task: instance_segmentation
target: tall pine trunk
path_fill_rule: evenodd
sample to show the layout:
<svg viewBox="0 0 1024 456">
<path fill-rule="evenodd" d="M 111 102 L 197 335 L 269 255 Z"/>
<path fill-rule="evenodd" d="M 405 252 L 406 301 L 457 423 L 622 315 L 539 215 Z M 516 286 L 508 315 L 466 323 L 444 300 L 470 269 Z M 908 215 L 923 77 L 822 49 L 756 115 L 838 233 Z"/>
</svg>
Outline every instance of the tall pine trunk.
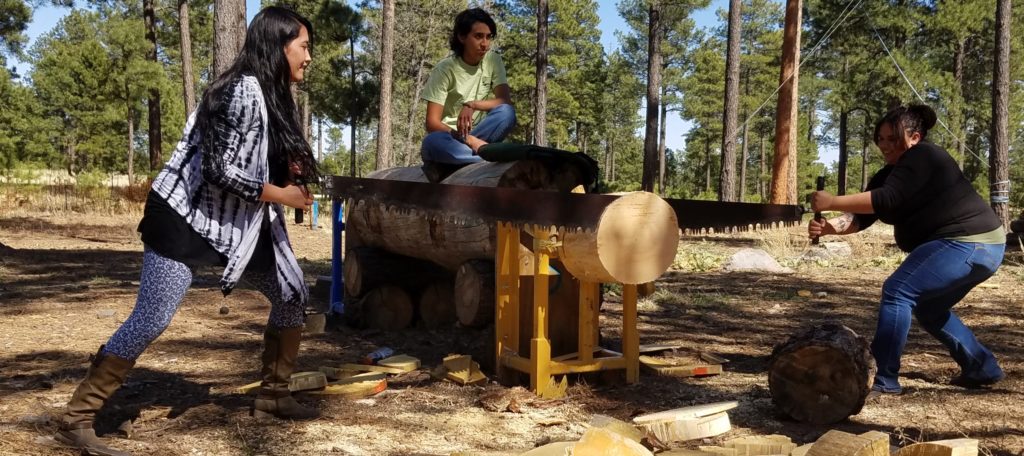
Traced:
<svg viewBox="0 0 1024 456">
<path fill-rule="evenodd" d="M 660 111 L 658 153 L 659 167 L 658 192 L 663 198 L 666 194 L 665 184 L 666 172 L 666 164 L 667 160 L 666 151 L 667 105 L 663 100 Z M 661 97 L 664 101 L 664 92 Z"/>
<path fill-rule="evenodd" d="M 246 32 L 246 5 L 244 0 L 214 0 L 214 34 L 213 77 L 216 78 L 229 68 L 243 46 Z"/>
<path fill-rule="evenodd" d="M 740 184 L 738 188 L 738 202 L 744 202 L 745 198 L 748 169 L 747 165 L 749 158 L 748 149 L 749 127 L 749 122 L 744 122 L 742 137 L 740 168 Z M 744 117 L 746 117 L 748 113 L 744 112 Z"/>
<path fill-rule="evenodd" d="M 848 123 L 849 111 L 844 107 L 840 106 L 839 133 L 839 149 L 837 177 L 837 195 L 846 195 L 848 158 Z"/>
<path fill-rule="evenodd" d="M 992 115 L 991 138 L 992 149 L 989 156 L 989 179 L 991 186 L 990 200 L 993 209 L 1002 222 L 1004 227 L 1008 229 L 1010 218 L 1008 203 L 1009 197 L 1008 149 L 1009 143 L 1008 121 L 1011 24 L 1011 0 L 997 0 L 994 67 L 992 89 Z"/>
<path fill-rule="evenodd" d="M 781 88 L 778 95 L 776 115 L 776 128 L 770 202 L 774 204 L 792 204 L 796 202 L 795 164 L 796 160 L 798 109 L 798 79 L 797 71 L 799 59 L 801 0 L 786 0 L 780 82 Z"/>
<path fill-rule="evenodd" d="M 534 108 L 534 143 L 541 146 L 547 146 L 546 135 L 546 90 L 548 58 L 547 53 L 547 39 L 549 10 L 547 0 L 538 0 L 537 15 L 536 81 Z"/>
<path fill-rule="evenodd" d="M 728 38 L 724 95 L 724 103 L 722 145 L 721 168 L 718 197 L 719 201 L 736 201 L 736 144 L 739 102 L 740 36 L 741 38 L 741 0 L 730 0 L 728 28 Z"/>
<path fill-rule="evenodd" d="M 654 182 L 657 174 L 658 166 L 657 154 L 658 150 L 658 119 L 660 102 L 659 91 L 661 84 L 661 52 L 660 48 L 661 32 L 661 7 L 660 0 L 652 0 L 649 5 L 648 18 L 648 74 L 646 104 L 646 119 L 643 162 L 642 167 L 641 191 L 654 192 Z"/>
<path fill-rule="evenodd" d="M 358 102 L 354 96 L 351 99 L 352 106 L 350 109 L 350 133 L 351 139 L 350 162 L 350 177 L 357 177 L 356 149 L 357 151 L 357 108 Z M 356 36 L 354 28 L 350 34 L 350 85 L 354 94 L 356 87 L 356 62 L 354 52 L 355 43 Z"/>
<path fill-rule="evenodd" d="M 153 171 L 161 168 L 163 163 L 162 156 L 161 115 L 160 98 L 160 89 L 155 87 L 150 90 L 148 101 L 148 135 L 149 169 Z M 155 22 L 154 0 L 143 0 L 143 9 L 145 28 L 145 36 L 152 46 L 147 57 L 150 61 L 158 62 L 158 53 Z"/>
<path fill-rule="evenodd" d="M 181 56 L 183 96 L 186 112 L 186 116 L 192 113 L 196 106 L 194 80 L 192 62 L 192 54 L 190 28 L 189 7 L 188 0 L 179 0 L 178 6 Z"/>
<path fill-rule="evenodd" d="M 391 119 L 394 52 L 394 40 L 395 0 L 382 0 L 382 7 L 380 79 L 380 93 L 379 116 L 377 138 L 377 150 L 376 169 L 379 170 L 392 167 L 392 154 Z"/>
</svg>

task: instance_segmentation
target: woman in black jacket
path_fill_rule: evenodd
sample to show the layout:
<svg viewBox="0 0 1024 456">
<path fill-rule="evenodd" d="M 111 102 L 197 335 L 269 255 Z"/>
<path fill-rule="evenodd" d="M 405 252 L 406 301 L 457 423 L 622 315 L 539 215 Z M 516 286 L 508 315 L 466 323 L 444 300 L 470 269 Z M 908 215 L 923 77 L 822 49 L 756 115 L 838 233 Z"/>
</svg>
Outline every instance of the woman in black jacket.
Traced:
<svg viewBox="0 0 1024 456">
<path fill-rule="evenodd" d="M 882 393 L 902 393 L 899 381 L 900 358 L 906 343 L 913 314 L 922 327 L 946 346 L 962 371 L 950 382 L 961 387 L 974 388 L 995 384 L 1005 376 L 992 352 L 978 341 L 972 332 L 951 310 L 970 290 L 993 275 L 1001 263 L 1005 246 L 1005 234 L 1000 220 L 965 178 L 954 160 L 945 150 L 925 140 L 929 129 L 937 123 L 933 109 L 922 104 L 891 109 L 876 125 L 874 138 L 887 164 L 873 176 L 865 192 L 837 197 L 823 191 L 814 192 L 811 205 L 814 211 L 844 211 L 839 217 L 820 222 L 811 220 L 808 230 L 810 237 L 834 234 L 851 234 L 864 229 L 877 220 L 893 225 L 897 246 L 909 254 L 900 266 L 884 283 L 876 332 L 871 348 L 878 367 L 872 390 Z"/>
</svg>

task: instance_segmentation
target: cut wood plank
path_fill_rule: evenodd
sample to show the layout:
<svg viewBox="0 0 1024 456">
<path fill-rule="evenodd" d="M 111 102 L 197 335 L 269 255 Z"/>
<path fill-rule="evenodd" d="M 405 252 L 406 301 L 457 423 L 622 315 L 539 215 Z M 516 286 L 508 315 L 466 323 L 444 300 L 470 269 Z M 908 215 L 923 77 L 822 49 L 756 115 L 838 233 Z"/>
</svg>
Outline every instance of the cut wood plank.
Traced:
<svg viewBox="0 0 1024 456">
<path fill-rule="evenodd" d="M 377 364 L 381 366 L 402 370 L 403 372 L 407 372 L 415 370 L 419 368 L 421 364 L 419 359 L 408 355 L 400 354 L 380 360 Z"/>
<path fill-rule="evenodd" d="M 594 414 L 589 423 L 590 427 L 602 428 L 610 431 L 637 442 L 641 441 L 645 434 L 634 425 L 606 415 Z"/>
<path fill-rule="evenodd" d="M 888 436 L 883 433 L 856 435 L 836 430 L 830 430 L 820 437 L 807 452 L 805 456 L 888 456 Z M 880 444 L 881 438 L 878 434 L 884 435 L 884 446 Z"/>
<path fill-rule="evenodd" d="M 724 443 L 724 447 L 736 449 L 737 456 L 787 455 L 797 447 L 788 436 L 776 435 L 769 435 L 767 436 L 747 436 L 731 439 Z"/>
<path fill-rule="evenodd" d="M 472 360 L 469 355 L 451 355 L 443 359 L 443 366 L 445 370 L 445 378 L 462 385 L 475 384 L 486 382 L 487 378 L 480 370 L 479 364 Z"/>
<path fill-rule="evenodd" d="M 890 437 L 888 433 L 876 431 L 869 431 L 858 435 L 861 437 L 867 439 L 871 442 L 871 446 L 869 450 L 866 454 L 873 456 L 890 456 Z"/>
<path fill-rule="evenodd" d="M 624 456 L 654 456 L 649 450 L 639 443 L 609 430 L 601 428 L 591 428 L 586 431 L 578 442 L 573 446 L 572 456 L 605 456 L 609 455 Z"/>
<path fill-rule="evenodd" d="M 361 372 L 377 372 L 387 374 L 401 374 L 407 372 L 407 371 L 400 368 L 391 367 L 380 365 L 371 365 L 351 363 L 346 363 L 339 368 L 343 370 Z"/>
<path fill-rule="evenodd" d="M 723 371 L 721 364 L 711 364 L 707 363 L 682 365 L 673 363 L 669 361 L 648 356 L 640 356 L 639 359 L 642 367 L 649 371 L 658 375 L 662 375 L 680 377 L 690 377 L 716 375 L 721 374 Z"/>
<path fill-rule="evenodd" d="M 876 369 L 866 340 L 847 327 L 836 324 L 825 324 L 804 330 L 774 348 L 769 365 L 768 380 L 773 401 L 778 409 L 798 421 L 820 424 L 834 423 L 860 412 L 869 391 Z"/>
<path fill-rule="evenodd" d="M 309 371 L 307 372 L 301 372 L 292 374 L 289 383 L 289 390 L 295 392 L 321 388 L 327 384 L 327 379 L 324 373 L 316 371 Z M 241 394 L 248 394 L 253 392 L 260 387 L 262 381 L 257 381 L 241 386 L 236 391 Z"/>
<path fill-rule="evenodd" d="M 978 456 L 978 440 L 965 438 L 918 443 L 902 448 L 896 453 L 896 456 Z"/>
<path fill-rule="evenodd" d="M 736 450 L 732 448 L 726 448 L 715 446 L 698 446 L 698 450 L 715 455 L 726 456 L 737 456 Z"/>
<path fill-rule="evenodd" d="M 306 371 L 292 374 L 289 380 L 289 390 L 293 392 L 312 390 L 322 388 L 326 386 L 328 382 L 324 373 L 317 371 Z"/>
<path fill-rule="evenodd" d="M 338 381 L 329 383 L 323 390 L 310 391 L 309 394 L 322 395 L 334 395 L 349 398 L 358 398 L 370 396 L 378 393 L 386 389 L 387 385 L 385 374 L 377 372 L 370 372 L 352 376 Z"/>
<path fill-rule="evenodd" d="M 806 456 L 810 449 L 813 445 L 813 443 L 803 445 L 799 446 L 793 450 L 790 454 L 790 456 Z"/>
</svg>

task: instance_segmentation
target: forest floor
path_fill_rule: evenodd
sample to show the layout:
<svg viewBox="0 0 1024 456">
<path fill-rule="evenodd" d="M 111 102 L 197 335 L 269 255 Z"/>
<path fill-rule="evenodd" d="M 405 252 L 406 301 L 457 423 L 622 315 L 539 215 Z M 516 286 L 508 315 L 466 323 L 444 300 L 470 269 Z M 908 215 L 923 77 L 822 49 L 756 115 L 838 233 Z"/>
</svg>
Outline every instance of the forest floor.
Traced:
<svg viewBox="0 0 1024 456">
<path fill-rule="evenodd" d="M 579 439 L 595 413 L 626 420 L 639 414 L 719 401 L 738 401 L 739 406 L 729 412 L 733 430 L 707 441 L 681 444 L 689 448 L 745 435 L 785 434 L 799 444 L 813 441 L 832 428 L 857 433 L 874 430 L 890 433 L 892 445 L 949 438 L 975 437 L 986 455 L 1024 455 L 1024 271 L 1020 254 L 1010 255 L 997 275 L 972 293 L 955 309 L 999 358 L 1009 378 L 990 390 L 970 391 L 946 384 L 958 369 L 943 347 L 914 324 L 903 360 L 903 394 L 870 401 L 859 414 L 832 426 L 800 424 L 777 413 L 771 400 L 766 373 L 771 349 L 802 327 L 835 320 L 870 338 L 873 333 L 880 286 L 903 257 L 893 248 L 891 232 L 876 228 L 847 239 L 854 255 L 842 259 L 805 262 L 797 259 L 809 248 L 799 229 L 684 238 L 674 267 L 657 282 L 657 293 L 639 302 L 641 344 L 674 344 L 686 351 L 708 351 L 729 360 L 722 375 L 699 378 L 656 377 L 644 372 L 636 385 L 611 380 L 574 382 L 563 400 L 524 399 L 509 411 L 493 412 L 481 406 L 480 397 L 505 389 L 495 383 L 463 387 L 427 374 L 444 356 L 478 347 L 490 332 L 454 327 L 442 330 L 411 329 L 395 333 L 339 327 L 305 338 L 298 363 L 307 370 L 353 362 L 381 345 L 422 359 L 422 369 L 390 379 L 386 392 L 359 400 L 302 396 L 300 401 L 318 406 L 324 416 L 311 422 L 261 422 L 248 417 L 249 398 L 235 389 L 256 379 L 262 332 L 270 305 L 256 292 L 242 288 L 222 298 L 214 269 L 199 275 L 168 330 L 143 354 L 125 384 L 102 411 L 96 426 L 113 446 L 141 455 L 364 455 L 515 454 L 548 442 Z M 5 208 L 0 221 L 0 455 L 71 455 L 72 451 L 47 447 L 63 407 L 85 372 L 88 359 L 130 313 L 137 289 L 142 247 L 135 230 L 139 215 L 46 215 Z M 291 226 L 290 236 L 310 283 L 330 269 L 330 231 Z M 742 247 L 763 248 L 796 272 L 777 275 L 722 272 L 721 262 Z M 610 290 L 602 307 L 602 339 L 615 346 L 621 314 L 618 297 Z M 134 418 L 130 439 L 118 435 L 118 425 Z"/>
</svg>

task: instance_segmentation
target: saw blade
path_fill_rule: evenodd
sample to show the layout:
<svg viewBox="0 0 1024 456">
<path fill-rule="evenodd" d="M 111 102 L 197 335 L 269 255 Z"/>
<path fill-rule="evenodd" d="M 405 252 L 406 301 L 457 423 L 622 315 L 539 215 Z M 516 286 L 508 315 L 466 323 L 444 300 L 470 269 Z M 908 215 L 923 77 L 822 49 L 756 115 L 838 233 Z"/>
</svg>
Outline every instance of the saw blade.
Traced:
<svg viewBox="0 0 1024 456">
<path fill-rule="evenodd" d="M 470 223 L 479 221 L 504 222 L 519 226 L 552 226 L 565 229 L 592 229 L 596 227 L 605 208 L 620 196 L 605 194 L 582 194 L 537 190 L 470 186 L 339 176 L 332 176 L 330 194 L 336 198 L 384 205 L 388 211 L 420 213 L 429 218 L 457 223 Z M 677 199 L 665 199 L 675 212 L 680 228 L 685 231 L 714 230 L 745 230 L 755 228 L 770 228 L 778 225 L 789 226 L 800 222 L 804 211 L 800 206 Z"/>
</svg>

